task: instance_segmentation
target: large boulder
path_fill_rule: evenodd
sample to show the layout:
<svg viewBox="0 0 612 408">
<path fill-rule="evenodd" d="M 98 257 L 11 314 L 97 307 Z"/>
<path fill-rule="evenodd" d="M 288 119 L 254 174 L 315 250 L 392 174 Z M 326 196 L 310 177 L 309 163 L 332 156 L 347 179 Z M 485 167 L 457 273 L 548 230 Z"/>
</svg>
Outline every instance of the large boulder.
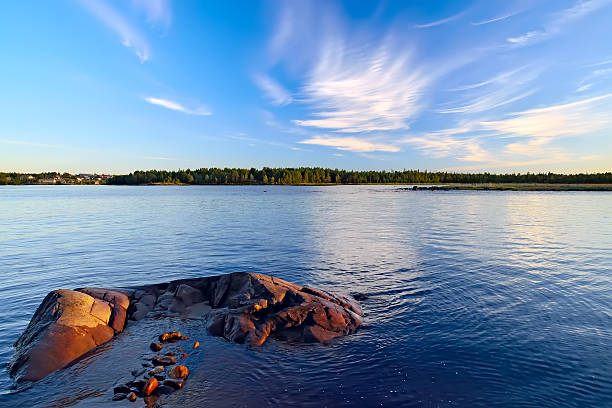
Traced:
<svg viewBox="0 0 612 408">
<path fill-rule="evenodd" d="M 64 366 L 93 348 L 108 341 L 117 333 L 123 330 L 126 318 L 126 311 L 129 300 L 126 294 L 116 291 L 89 288 L 81 290 L 56 290 L 49 293 L 38 308 L 26 329 L 14 344 L 16 351 L 8 366 L 9 372 L 17 381 L 35 381 Z"/>
</svg>

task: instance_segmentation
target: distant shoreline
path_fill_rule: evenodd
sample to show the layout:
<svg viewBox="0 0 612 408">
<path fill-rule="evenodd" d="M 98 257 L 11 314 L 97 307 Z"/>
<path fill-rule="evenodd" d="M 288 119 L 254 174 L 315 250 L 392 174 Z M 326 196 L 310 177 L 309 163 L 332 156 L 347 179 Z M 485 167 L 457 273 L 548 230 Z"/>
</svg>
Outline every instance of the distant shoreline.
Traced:
<svg viewBox="0 0 612 408">
<path fill-rule="evenodd" d="M 360 185 L 369 186 L 397 186 L 399 191 L 612 191 L 612 184 L 556 184 L 534 183 L 473 183 L 475 184 L 461 183 L 431 184 L 407 183 L 346 183 L 342 184 L 332 183 L 311 183 L 289 184 L 205 184 L 201 185 L 197 184 L 177 183 L 147 183 L 145 184 L 119 185 L 109 184 L 95 184 L 98 186 L 130 186 L 134 187 L 161 186 L 190 186 L 213 187 L 237 187 L 248 186 L 271 187 L 285 186 L 296 187 L 311 187 L 356 186 Z M 86 185 L 93 186 L 93 184 L 86 183 L 78 184 L 20 184 L 20 186 L 54 186 L 58 185 L 69 186 L 82 186 Z"/>
</svg>

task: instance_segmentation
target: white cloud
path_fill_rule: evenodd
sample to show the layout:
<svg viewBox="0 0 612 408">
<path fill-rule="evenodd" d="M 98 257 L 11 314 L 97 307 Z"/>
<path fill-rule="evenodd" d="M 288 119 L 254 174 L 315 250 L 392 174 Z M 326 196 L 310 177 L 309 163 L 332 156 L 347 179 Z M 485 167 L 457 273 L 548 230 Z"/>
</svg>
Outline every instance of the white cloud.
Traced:
<svg viewBox="0 0 612 408">
<path fill-rule="evenodd" d="M 593 67 L 605 65 L 612 64 L 612 59 L 608 59 L 599 62 L 587 65 L 587 67 Z"/>
<path fill-rule="evenodd" d="M 586 134 L 612 126 L 612 118 L 609 113 L 610 106 L 602 106 L 612 95 L 612 93 L 570 103 L 528 110 L 511 114 L 509 118 L 496 121 L 484 121 L 480 123 L 483 129 L 496 131 L 509 136 L 518 137 L 549 138 L 555 138 L 561 136 L 573 136 Z"/>
<path fill-rule="evenodd" d="M 453 89 L 453 91 L 464 91 L 463 102 L 451 102 L 460 106 L 439 109 L 438 112 L 447 114 L 466 113 L 478 113 L 504 106 L 525 98 L 533 94 L 537 90 L 528 85 L 540 76 L 541 70 L 524 66 L 513 70 L 499 74 L 490 79 L 458 88 Z"/>
<path fill-rule="evenodd" d="M 522 12 L 524 10 L 519 10 L 499 16 L 490 19 L 484 20 L 477 22 L 470 23 L 474 26 L 478 26 L 488 24 L 505 20 L 518 14 Z"/>
<path fill-rule="evenodd" d="M 544 33 L 540 31 L 531 31 L 516 37 L 511 37 L 507 39 L 508 42 L 518 46 L 523 45 L 534 39 L 541 37 Z"/>
<path fill-rule="evenodd" d="M 527 67 L 523 66 L 514 70 L 504 72 L 493 77 L 489 79 L 476 83 L 470 84 L 455 88 L 449 90 L 451 91 L 464 91 L 482 87 L 488 85 L 496 83 L 502 83 L 519 72 L 525 69 Z"/>
<path fill-rule="evenodd" d="M 255 75 L 254 79 L 256 83 L 264 92 L 269 100 L 275 105 L 283 106 L 288 104 L 292 102 L 292 97 L 290 93 L 285 89 L 276 81 L 268 76 L 267 75 L 259 74 L 260 75 Z"/>
<path fill-rule="evenodd" d="M 207 116 L 212 114 L 205 106 L 199 106 L 193 109 L 187 108 L 176 102 L 165 99 L 159 98 L 149 97 L 145 97 L 144 100 L 148 103 L 155 105 L 161 106 L 168 109 L 181 112 L 186 114 L 202 116 Z"/>
<path fill-rule="evenodd" d="M 452 134 L 459 134 L 469 132 L 471 128 L 458 128 L 454 129 L 449 129 L 445 131 L 429 133 L 424 136 L 416 137 L 407 137 L 400 142 L 410 144 L 416 148 L 423 151 L 426 155 L 435 158 L 439 158 L 454 157 L 460 161 L 481 162 L 490 161 L 494 159 L 489 152 L 483 148 L 477 138 L 473 137 L 466 139 L 461 139 L 449 136 Z"/>
<path fill-rule="evenodd" d="M 349 133 L 403 129 L 408 127 L 407 120 L 417 114 L 421 108 L 421 98 L 431 78 L 413 66 L 408 53 L 394 52 L 388 47 L 384 45 L 376 49 L 351 48 L 340 38 L 329 39 L 323 46 L 318 63 L 311 72 L 307 82 L 302 89 L 304 101 L 315 108 L 314 119 L 297 120 L 293 122 L 301 126 L 329 129 Z"/>
<path fill-rule="evenodd" d="M 564 104 L 548 106 L 509 114 L 506 118 L 494 121 L 473 120 L 456 127 L 428 133 L 421 136 L 406 137 L 398 143 L 407 143 L 424 152 L 425 155 L 436 158 L 454 158 L 461 161 L 483 163 L 477 166 L 465 166 L 458 169 L 517 167 L 579 161 L 579 158 L 554 144 L 559 138 L 588 135 L 601 130 L 612 129 L 612 118 L 609 114 L 612 109 L 612 93 Z M 493 151 L 482 146 L 485 141 L 500 140 L 515 139 Z"/>
<path fill-rule="evenodd" d="M 134 27 L 118 12 L 108 4 L 102 0 L 98 1 L 94 0 L 80 0 L 83 5 L 94 15 L 99 19 L 118 35 L 121 37 L 121 42 L 125 47 L 132 48 L 142 63 L 150 59 L 151 55 L 149 45 L 142 34 Z"/>
<path fill-rule="evenodd" d="M 438 26 L 452 22 L 464 16 L 467 13 L 464 11 L 447 18 L 442 19 L 428 23 L 422 24 L 416 24 L 415 23 L 414 28 L 424 29 L 422 28 L 429 28 Z"/>
<path fill-rule="evenodd" d="M 532 44 L 546 39 L 552 36 L 559 34 L 565 26 L 590 14 L 601 8 L 610 4 L 612 0 L 577 0 L 572 7 L 565 9 L 553 14 L 551 19 L 546 23 L 542 29 L 537 30 L 533 30 L 518 36 L 508 38 L 507 41 L 513 46 L 523 46 Z"/>
<path fill-rule="evenodd" d="M 169 0 L 132 0 L 134 7 L 144 12 L 148 22 L 154 25 L 160 25 L 167 28 L 172 24 L 172 12 Z"/>
<path fill-rule="evenodd" d="M 333 147 L 339 150 L 343 150 L 355 152 L 371 152 L 375 151 L 392 152 L 398 152 L 400 149 L 396 146 L 374 142 L 353 137 L 330 137 L 316 136 L 312 138 L 300 141 L 298 143 L 305 144 Z"/>
<path fill-rule="evenodd" d="M 531 90 L 507 99 L 503 99 L 506 95 L 507 91 L 499 91 L 476 99 L 473 103 L 455 108 L 443 109 L 438 112 L 443 113 L 477 113 L 482 112 L 506 105 L 525 98 L 529 96 L 535 92 L 535 90 Z"/>
</svg>

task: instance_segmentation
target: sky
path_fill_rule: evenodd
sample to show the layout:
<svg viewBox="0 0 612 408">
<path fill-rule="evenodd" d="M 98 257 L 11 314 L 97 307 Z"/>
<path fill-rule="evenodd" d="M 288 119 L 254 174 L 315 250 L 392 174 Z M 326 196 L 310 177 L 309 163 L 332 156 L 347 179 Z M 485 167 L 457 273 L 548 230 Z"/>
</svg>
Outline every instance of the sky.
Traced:
<svg viewBox="0 0 612 408">
<path fill-rule="evenodd" d="M 414 169 L 471 172 L 612 172 L 612 0 L 448 1 L 251 1 L 92 0 L 12 1 L 3 2 L 0 24 L 0 171 L 36 172 L 40 171 L 125 173 L 140 169 L 179 169 L 209 167 L 290 167 L 313 166 L 361 170 L 391 170 Z"/>
</svg>

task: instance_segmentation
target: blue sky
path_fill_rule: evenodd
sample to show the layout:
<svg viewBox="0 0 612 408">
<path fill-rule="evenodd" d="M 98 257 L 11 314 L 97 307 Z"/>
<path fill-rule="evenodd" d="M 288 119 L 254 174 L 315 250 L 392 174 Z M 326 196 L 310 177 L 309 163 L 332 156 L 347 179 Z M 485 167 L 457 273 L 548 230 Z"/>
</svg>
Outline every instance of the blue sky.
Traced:
<svg viewBox="0 0 612 408">
<path fill-rule="evenodd" d="M 317 166 L 351 169 L 412 169 L 509 172 L 544 171 L 570 172 L 612 171 L 612 0 L 488 1 L 272 1 L 60 0 L 4 2 L 0 20 L 0 171 L 128 172 L 137 169 L 168 169 L 210 167 Z"/>
</svg>

